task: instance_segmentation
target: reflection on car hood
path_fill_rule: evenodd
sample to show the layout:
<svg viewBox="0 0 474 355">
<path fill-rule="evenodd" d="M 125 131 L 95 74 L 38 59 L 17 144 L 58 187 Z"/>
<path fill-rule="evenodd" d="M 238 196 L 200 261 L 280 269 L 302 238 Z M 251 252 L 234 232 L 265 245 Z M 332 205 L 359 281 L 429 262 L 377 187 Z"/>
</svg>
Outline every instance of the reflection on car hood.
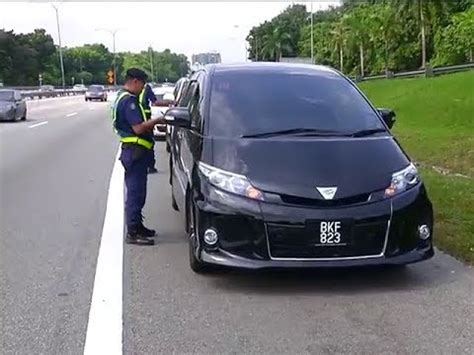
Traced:
<svg viewBox="0 0 474 355">
<path fill-rule="evenodd" d="M 308 198 L 321 198 L 315 187 L 338 187 L 336 198 L 342 198 L 382 190 L 390 184 L 392 173 L 405 167 L 409 164 L 409 160 L 391 136 L 384 137 L 356 138 L 332 138 L 316 139 L 312 138 L 272 139 L 213 139 L 211 164 L 219 168 L 247 176 L 254 186 L 264 191 Z"/>
</svg>

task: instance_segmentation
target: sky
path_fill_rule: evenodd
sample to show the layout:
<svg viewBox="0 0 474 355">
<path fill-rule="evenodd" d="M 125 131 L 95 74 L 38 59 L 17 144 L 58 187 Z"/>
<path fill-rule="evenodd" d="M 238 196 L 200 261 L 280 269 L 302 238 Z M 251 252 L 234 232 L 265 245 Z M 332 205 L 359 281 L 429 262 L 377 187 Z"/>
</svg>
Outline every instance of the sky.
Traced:
<svg viewBox="0 0 474 355">
<path fill-rule="evenodd" d="M 116 50 L 137 52 L 151 45 L 154 50 L 162 51 L 167 48 L 175 52 L 186 54 L 190 60 L 192 54 L 211 51 L 221 52 L 223 62 L 241 62 L 245 60 L 246 44 L 245 38 L 251 28 L 277 15 L 292 3 L 305 3 L 310 10 L 310 2 L 273 1 L 259 2 L 82 2 L 50 2 L 31 1 L 29 2 L 0 2 L 0 29 L 13 30 L 17 33 L 30 32 L 36 28 L 45 28 L 58 45 L 58 37 L 55 12 L 51 4 L 58 5 L 60 22 L 62 45 L 70 47 L 82 45 L 86 43 L 102 43 L 112 51 L 112 35 L 102 29 L 119 29 L 116 35 Z M 338 1 L 313 1 L 313 11 L 338 4 Z"/>
</svg>

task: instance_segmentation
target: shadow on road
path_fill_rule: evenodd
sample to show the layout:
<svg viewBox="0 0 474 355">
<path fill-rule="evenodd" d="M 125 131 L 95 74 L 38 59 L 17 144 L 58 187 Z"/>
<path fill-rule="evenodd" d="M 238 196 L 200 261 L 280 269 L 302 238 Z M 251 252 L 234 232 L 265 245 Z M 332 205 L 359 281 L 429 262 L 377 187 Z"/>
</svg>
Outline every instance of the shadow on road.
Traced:
<svg viewBox="0 0 474 355">
<path fill-rule="evenodd" d="M 463 265 L 445 255 L 438 256 L 434 259 L 423 263 L 411 265 L 404 268 L 388 267 L 373 267 L 330 269 L 296 270 L 261 271 L 254 272 L 233 270 L 218 271 L 213 274 L 205 276 L 212 280 L 212 284 L 217 288 L 228 292 L 283 295 L 324 293 L 331 294 L 350 294 L 361 293 L 405 291 L 416 289 L 427 289 L 439 286 L 441 284 L 448 284 L 457 280 L 463 272 Z"/>
</svg>

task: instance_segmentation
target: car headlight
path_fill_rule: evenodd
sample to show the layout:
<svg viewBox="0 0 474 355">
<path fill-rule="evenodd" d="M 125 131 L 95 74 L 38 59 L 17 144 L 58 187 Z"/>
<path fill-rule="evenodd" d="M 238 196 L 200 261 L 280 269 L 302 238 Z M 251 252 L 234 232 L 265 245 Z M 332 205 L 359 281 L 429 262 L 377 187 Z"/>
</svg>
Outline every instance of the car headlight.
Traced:
<svg viewBox="0 0 474 355">
<path fill-rule="evenodd" d="M 249 181 L 245 176 L 225 171 L 200 162 L 198 165 L 200 171 L 207 179 L 211 184 L 227 192 L 246 197 L 251 199 L 263 201 L 264 197 L 263 192 L 253 187 Z"/>
<path fill-rule="evenodd" d="M 400 171 L 396 172 L 392 174 L 392 178 L 390 186 L 385 189 L 385 196 L 390 197 L 407 190 L 412 187 L 416 185 L 420 180 L 417 168 L 411 163 L 409 166 Z"/>
</svg>

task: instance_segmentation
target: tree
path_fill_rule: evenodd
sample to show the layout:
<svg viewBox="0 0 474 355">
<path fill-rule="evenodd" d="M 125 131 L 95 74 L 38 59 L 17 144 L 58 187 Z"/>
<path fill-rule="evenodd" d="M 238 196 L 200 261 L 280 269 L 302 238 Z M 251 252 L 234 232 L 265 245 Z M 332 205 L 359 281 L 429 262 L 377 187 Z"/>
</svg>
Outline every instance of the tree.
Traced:
<svg viewBox="0 0 474 355">
<path fill-rule="evenodd" d="M 281 29 L 275 26 L 271 32 L 263 37 L 264 43 L 263 47 L 263 51 L 267 53 L 270 58 L 275 61 L 279 61 L 281 57 L 283 50 L 289 50 L 289 42 L 291 38 L 289 34 L 285 32 Z"/>
<path fill-rule="evenodd" d="M 417 19 L 420 31 L 421 45 L 421 67 L 425 69 L 427 62 L 427 35 L 430 29 L 430 22 L 439 15 L 447 12 L 447 3 L 443 0 L 395 0 L 395 3 L 400 13 L 404 12 L 413 14 L 412 15 Z"/>
<path fill-rule="evenodd" d="M 469 10 L 455 14 L 451 17 L 451 23 L 446 27 L 436 33 L 435 38 L 435 45 L 436 55 L 433 61 L 433 65 L 446 65 L 459 64 L 465 62 L 467 60 L 473 63 L 474 37 L 474 5 Z"/>
<path fill-rule="evenodd" d="M 364 59 L 365 46 L 369 39 L 370 29 L 370 16 L 372 8 L 364 4 L 359 4 L 351 9 L 350 11 L 343 16 L 341 26 L 346 29 L 347 39 L 350 43 L 356 45 L 359 51 L 360 61 L 360 74 L 363 78 L 365 75 L 365 57 Z"/>
<path fill-rule="evenodd" d="M 343 21 L 339 21 L 334 23 L 331 32 L 333 42 L 334 50 L 338 51 L 339 57 L 339 67 L 342 73 L 344 70 L 344 49 L 346 45 L 347 39 L 347 29 Z"/>
</svg>

